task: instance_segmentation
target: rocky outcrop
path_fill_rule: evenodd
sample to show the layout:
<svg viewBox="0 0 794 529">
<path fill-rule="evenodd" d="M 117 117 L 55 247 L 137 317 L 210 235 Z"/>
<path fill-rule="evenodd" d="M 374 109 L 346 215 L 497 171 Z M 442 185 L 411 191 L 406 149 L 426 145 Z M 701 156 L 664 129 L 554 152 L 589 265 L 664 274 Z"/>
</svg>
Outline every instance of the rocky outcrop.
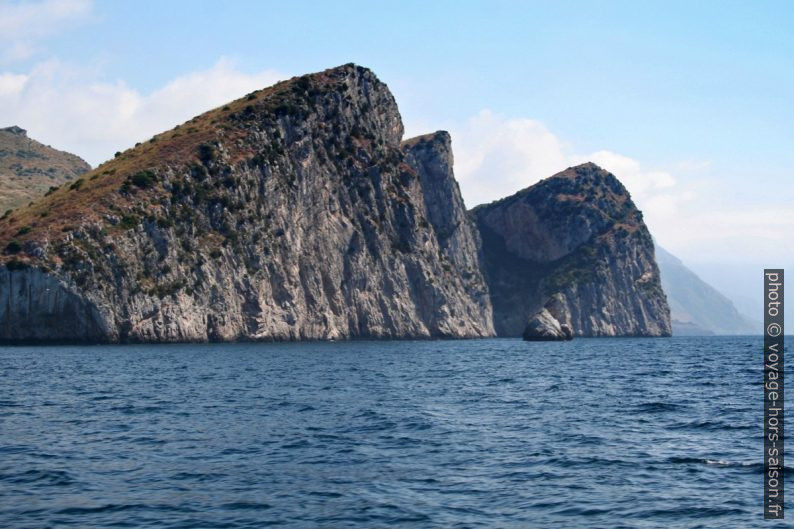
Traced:
<svg viewBox="0 0 794 529">
<path fill-rule="evenodd" d="M 454 175 L 450 136 L 444 131 L 402 141 L 403 127 L 396 103 L 387 87 L 365 68 L 349 65 L 291 79 L 206 113 L 130 149 L 82 177 L 49 191 L 45 196 L 0 218 L 0 342 L 171 342 L 200 341 L 517 336 L 533 339 L 568 339 L 574 336 L 669 335 L 671 324 L 649 233 L 623 186 L 612 175 L 591 164 L 571 168 L 513 196 L 467 213 Z M 24 130 L 5 131 L 24 138 Z"/>
<path fill-rule="evenodd" d="M 42 144 L 28 137 L 27 131 L 17 126 L 0 128 L 0 213 L 28 204 L 32 200 L 44 195 L 51 187 L 56 187 L 89 171 L 91 167 L 83 160 L 77 156 Z"/>
<path fill-rule="evenodd" d="M 522 336 L 524 340 L 531 341 L 556 341 L 571 340 L 573 337 L 573 333 L 570 327 L 566 324 L 561 324 L 558 318 L 550 313 L 548 309 L 544 308 L 531 317 L 524 330 Z"/>
<path fill-rule="evenodd" d="M 452 156 L 446 132 L 402 143 L 403 125 L 391 92 L 368 69 L 347 65 L 286 81 L 209 112 L 121 154 L 80 179 L 0 221 L 0 238 L 4 252 L 0 291 L 0 338 L 7 341 L 65 341 L 138 342 L 376 338 L 476 337 L 493 335 L 490 301 L 477 254 L 477 235 L 465 212 L 452 172 Z"/>
<path fill-rule="evenodd" d="M 494 309 L 494 326 L 498 335 L 542 339 L 564 336 L 563 326 L 567 326 L 574 336 L 667 336 L 671 334 L 670 313 L 655 261 L 653 241 L 627 191 L 613 175 L 590 162 L 564 171 L 508 198 L 472 210 L 482 238 L 482 259 Z"/>
</svg>

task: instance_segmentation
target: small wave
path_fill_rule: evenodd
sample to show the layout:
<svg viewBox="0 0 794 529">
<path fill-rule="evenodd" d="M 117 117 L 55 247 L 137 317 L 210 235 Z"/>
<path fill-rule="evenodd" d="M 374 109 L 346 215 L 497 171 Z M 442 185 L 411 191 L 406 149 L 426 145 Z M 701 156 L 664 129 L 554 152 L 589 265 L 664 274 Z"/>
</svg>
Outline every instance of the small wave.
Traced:
<svg viewBox="0 0 794 529">
<path fill-rule="evenodd" d="M 4 474 L 0 475 L 0 481 L 10 483 L 21 484 L 42 483 L 46 485 L 61 486 L 73 484 L 74 480 L 68 472 L 59 470 L 29 470 L 15 474 Z"/>
<path fill-rule="evenodd" d="M 218 480 L 227 476 L 225 474 L 215 473 L 200 473 L 184 472 L 180 472 L 173 475 L 172 478 L 177 481 L 193 480 L 201 482 Z"/>
<path fill-rule="evenodd" d="M 22 453 L 30 451 L 30 447 L 26 445 L 9 445 L 7 446 L 0 446 L 0 453 L 14 454 L 18 453 Z"/>
<path fill-rule="evenodd" d="M 67 507 L 56 512 L 56 514 L 67 515 L 79 515 L 99 513 L 110 512 L 119 512 L 134 509 L 146 508 L 148 506 L 141 504 L 107 504 L 94 507 Z"/>
<path fill-rule="evenodd" d="M 311 491 L 307 493 L 312 496 L 315 496 L 329 498 L 340 498 L 344 495 L 338 492 L 328 491 Z"/>
<path fill-rule="evenodd" d="M 406 422 L 402 426 L 407 430 L 420 431 L 427 430 L 432 428 L 432 424 L 421 420 L 414 420 Z"/>
<path fill-rule="evenodd" d="M 119 412 L 126 415 L 132 415 L 152 413 L 162 411 L 162 408 L 158 406 L 136 406 L 127 404 L 129 405 L 115 406 L 110 408 L 109 411 Z"/>
<path fill-rule="evenodd" d="M 738 516 L 748 514 L 744 510 L 736 508 L 710 507 L 677 507 L 668 509 L 653 509 L 637 513 L 637 518 L 656 518 L 679 517 L 687 519 L 704 518 L 711 518 L 723 516 L 737 515 Z"/>
<path fill-rule="evenodd" d="M 608 509 L 597 508 L 575 507 L 567 507 L 567 508 L 560 510 L 555 511 L 555 514 L 566 516 L 595 516 L 600 515 L 607 514 L 611 511 Z"/>
<path fill-rule="evenodd" d="M 270 509 L 273 507 L 266 503 L 255 502 L 251 501 L 238 501 L 222 504 L 221 507 L 222 509 L 233 510 L 265 510 Z"/>
<path fill-rule="evenodd" d="M 686 406 L 667 402 L 656 401 L 639 404 L 634 409 L 634 411 L 640 413 L 662 413 L 679 411 L 685 408 Z"/>
<path fill-rule="evenodd" d="M 715 431 L 726 430 L 746 430 L 755 428 L 751 425 L 745 424 L 731 424 L 720 421 L 700 420 L 696 420 L 685 423 L 681 423 L 668 427 L 675 430 L 683 430 L 690 429 Z"/>
<path fill-rule="evenodd" d="M 306 448 L 312 445 L 306 440 L 300 440 L 298 441 L 297 441 L 285 444 L 284 444 L 280 447 L 286 449 L 291 449 Z"/>
<path fill-rule="evenodd" d="M 764 471 L 764 466 L 763 462 L 747 461 L 732 461 L 720 459 L 715 459 L 688 457 L 671 457 L 668 462 L 679 464 L 694 464 L 705 465 L 714 467 L 735 468 L 745 469 L 749 471 Z M 784 470 L 785 475 L 790 475 L 794 472 L 794 468 L 786 466 Z"/>
</svg>

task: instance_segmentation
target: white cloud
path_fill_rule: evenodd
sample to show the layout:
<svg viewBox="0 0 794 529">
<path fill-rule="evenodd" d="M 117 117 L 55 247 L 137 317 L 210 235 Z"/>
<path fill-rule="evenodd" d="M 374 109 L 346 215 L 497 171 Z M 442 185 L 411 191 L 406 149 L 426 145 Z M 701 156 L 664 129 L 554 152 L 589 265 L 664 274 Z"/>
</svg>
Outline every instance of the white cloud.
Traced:
<svg viewBox="0 0 794 529">
<path fill-rule="evenodd" d="M 35 53 L 38 41 L 59 32 L 69 25 L 85 20 L 90 16 L 93 7 L 91 0 L 45 0 L 37 2 L 6 2 L 0 3 L 0 49 L 0 59 L 4 62 L 11 62 L 27 59 Z"/>
<path fill-rule="evenodd" d="M 0 74 L 0 97 L 9 96 L 13 96 L 21 91 L 28 79 L 28 76 L 23 74 L 5 73 Z"/>
<path fill-rule="evenodd" d="M 569 160 L 568 147 L 541 123 L 535 120 L 515 118 L 509 119 L 494 114 L 488 110 L 484 110 L 468 120 L 463 126 L 451 130 L 455 160 L 455 169 L 466 203 L 469 207 L 498 199 L 511 194 L 567 167 Z"/>
<path fill-rule="evenodd" d="M 455 171 L 468 207 L 506 197 L 570 166 L 591 161 L 615 174 L 628 189 L 634 201 L 643 212 L 646 224 L 660 243 L 688 262 L 723 260 L 735 262 L 764 258 L 792 262 L 792 252 L 785 243 L 794 231 L 794 208 L 781 198 L 778 203 L 760 205 L 739 203 L 715 181 L 704 179 L 701 174 L 711 167 L 708 161 L 683 160 L 666 168 L 648 168 L 636 159 L 608 150 L 602 150 L 588 154 L 576 153 L 569 144 L 549 130 L 543 123 L 529 119 L 505 117 L 483 110 L 459 126 L 451 128 L 455 158 Z"/>
<path fill-rule="evenodd" d="M 488 110 L 482 110 L 463 125 L 452 130 L 456 174 L 460 182 L 466 203 L 470 206 L 492 201 L 509 195 L 571 166 L 591 161 L 618 175 L 636 200 L 642 201 L 676 186 L 676 180 L 669 172 L 644 168 L 637 160 L 608 150 L 602 150 L 586 155 L 574 153 L 571 147 L 539 121 L 521 118 L 508 118 L 494 114 Z"/>
<path fill-rule="evenodd" d="M 27 129 L 32 138 L 79 155 L 95 165 L 109 158 L 117 150 L 122 150 L 185 121 L 200 113 L 239 97 L 251 91 L 270 85 L 286 76 L 270 70 L 250 74 L 240 71 L 230 60 L 222 59 L 209 69 L 188 74 L 177 78 L 152 93 L 143 94 L 121 81 L 111 83 L 97 80 L 98 73 L 54 60 L 39 63 L 27 74 L 0 73 L 0 126 L 17 125 Z"/>
</svg>

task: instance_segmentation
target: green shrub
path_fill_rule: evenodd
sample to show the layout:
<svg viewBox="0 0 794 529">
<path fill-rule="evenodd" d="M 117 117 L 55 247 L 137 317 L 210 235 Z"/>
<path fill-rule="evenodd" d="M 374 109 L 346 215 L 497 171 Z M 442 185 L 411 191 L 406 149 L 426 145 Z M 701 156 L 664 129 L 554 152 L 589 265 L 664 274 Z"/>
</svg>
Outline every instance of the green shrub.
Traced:
<svg viewBox="0 0 794 529">
<path fill-rule="evenodd" d="M 12 241 L 7 244 L 7 245 L 5 250 L 7 254 L 14 254 L 19 253 L 22 249 L 22 248 L 21 244 L 17 241 Z"/>
<path fill-rule="evenodd" d="M 156 182 L 156 175 L 151 171 L 147 170 L 143 170 L 136 173 L 129 177 L 129 181 L 134 185 L 142 189 L 146 189 L 150 188 L 154 186 Z"/>
<path fill-rule="evenodd" d="M 12 259 L 7 263 L 6 264 L 7 269 L 11 271 L 16 270 L 22 270 L 28 268 L 27 264 L 16 259 Z"/>
<path fill-rule="evenodd" d="M 82 186 L 84 182 L 84 180 L 82 179 L 78 179 L 71 184 L 69 188 L 71 190 L 79 190 Z"/>
<path fill-rule="evenodd" d="M 136 227 L 139 223 L 139 218 L 134 215 L 123 215 L 120 222 L 120 226 L 126 229 L 131 229 Z"/>
<path fill-rule="evenodd" d="M 23 235 L 29 233 L 32 229 L 31 225 L 26 225 L 21 227 L 18 231 L 16 235 L 18 236 Z"/>
<path fill-rule="evenodd" d="M 303 91 L 303 92 L 308 91 L 311 86 L 311 83 L 308 77 L 305 76 L 298 79 L 295 84 L 298 90 Z"/>
<path fill-rule="evenodd" d="M 205 163 L 208 163 L 215 160 L 216 154 L 214 146 L 205 143 L 198 146 L 198 156 L 201 161 Z"/>
</svg>

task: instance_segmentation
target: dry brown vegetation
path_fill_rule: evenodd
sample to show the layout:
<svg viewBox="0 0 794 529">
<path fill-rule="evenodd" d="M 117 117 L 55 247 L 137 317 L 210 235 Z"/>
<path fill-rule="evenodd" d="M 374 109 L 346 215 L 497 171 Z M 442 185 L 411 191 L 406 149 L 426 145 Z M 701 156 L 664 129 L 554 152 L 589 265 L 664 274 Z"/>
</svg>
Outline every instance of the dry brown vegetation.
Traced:
<svg viewBox="0 0 794 529">
<path fill-rule="evenodd" d="M 120 188 L 139 171 L 151 171 L 156 174 L 169 170 L 179 171 L 201 162 L 200 146 L 222 142 L 230 145 L 247 134 L 240 117 L 249 108 L 277 110 L 284 105 L 294 83 L 304 83 L 316 86 L 335 82 L 325 71 L 308 76 L 297 77 L 251 93 L 237 100 L 204 113 L 168 131 L 162 133 L 125 151 L 74 181 L 63 185 L 44 196 L 0 219 L 0 262 L 21 257 L 4 251 L 12 241 L 22 246 L 29 241 L 48 241 L 52 243 L 67 236 L 69 232 L 80 225 L 102 222 L 105 215 L 119 216 L 134 210 L 145 214 L 156 214 L 159 207 L 159 200 L 165 192 L 159 182 L 148 188 L 139 189 L 132 185 L 130 193 L 121 193 Z M 253 153 L 238 152 L 235 157 L 225 161 L 232 164 L 241 161 Z M 124 227 L 107 225 L 108 232 Z"/>
</svg>

